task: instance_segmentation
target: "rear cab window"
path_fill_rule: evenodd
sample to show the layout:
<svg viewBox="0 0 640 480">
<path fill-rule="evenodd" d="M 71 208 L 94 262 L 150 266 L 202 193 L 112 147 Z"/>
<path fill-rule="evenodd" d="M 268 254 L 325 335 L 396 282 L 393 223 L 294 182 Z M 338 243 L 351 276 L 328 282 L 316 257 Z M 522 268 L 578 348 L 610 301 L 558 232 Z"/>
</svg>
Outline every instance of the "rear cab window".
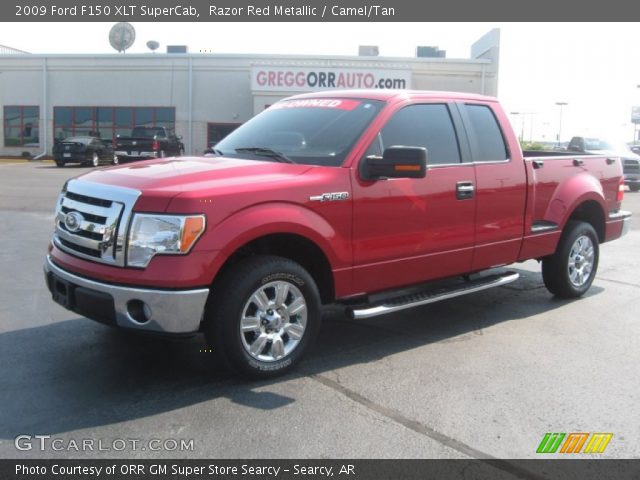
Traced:
<svg viewBox="0 0 640 480">
<path fill-rule="evenodd" d="M 509 160 L 509 152 L 505 142 L 503 133 L 493 111 L 488 105 L 482 104 L 463 104 L 461 107 L 461 112 L 464 117 L 474 162 L 486 162 L 505 161 Z"/>
</svg>

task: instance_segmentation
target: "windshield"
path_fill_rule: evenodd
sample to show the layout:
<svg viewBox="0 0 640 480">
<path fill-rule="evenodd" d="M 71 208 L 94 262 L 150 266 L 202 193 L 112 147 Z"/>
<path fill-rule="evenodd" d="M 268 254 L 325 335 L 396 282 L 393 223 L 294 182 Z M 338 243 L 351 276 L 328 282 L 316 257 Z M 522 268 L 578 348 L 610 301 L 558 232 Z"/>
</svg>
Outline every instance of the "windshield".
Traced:
<svg viewBox="0 0 640 480">
<path fill-rule="evenodd" d="M 237 158 L 281 160 L 284 158 L 295 163 L 332 166 L 340 166 L 353 145 L 385 103 L 379 101 L 362 99 L 321 99 L 284 100 L 275 104 L 237 129 L 215 145 L 216 153 Z"/>
<path fill-rule="evenodd" d="M 156 136 L 163 136 L 164 132 L 162 128 L 144 127 L 137 127 L 132 130 L 131 137 L 144 138 L 153 138 Z"/>
<path fill-rule="evenodd" d="M 585 138 L 585 151 L 595 150 L 599 151 L 622 152 L 627 152 L 631 150 L 624 142 L 620 141 L 615 141 L 596 138 Z"/>
</svg>

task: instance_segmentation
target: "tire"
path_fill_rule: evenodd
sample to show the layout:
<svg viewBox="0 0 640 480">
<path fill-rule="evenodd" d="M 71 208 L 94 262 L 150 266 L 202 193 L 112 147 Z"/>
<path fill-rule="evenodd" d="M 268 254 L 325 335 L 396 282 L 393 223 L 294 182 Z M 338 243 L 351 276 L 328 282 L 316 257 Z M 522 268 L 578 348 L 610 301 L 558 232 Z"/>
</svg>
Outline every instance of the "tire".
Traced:
<svg viewBox="0 0 640 480">
<path fill-rule="evenodd" d="M 205 335 L 210 346 L 220 354 L 229 367 L 245 377 L 256 379 L 272 378 L 289 372 L 302 358 L 317 335 L 321 323 L 320 297 L 314 280 L 300 265 L 288 259 L 274 256 L 254 256 L 241 261 L 222 277 L 214 288 L 212 297 L 208 305 L 205 320 Z"/>
<path fill-rule="evenodd" d="M 166 154 L 164 150 L 160 150 L 159 154 L 159 158 L 165 158 L 166 156 Z"/>
<path fill-rule="evenodd" d="M 640 191 L 640 185 L 636 184 L 632 185 L 629 185 L 629 190 L 632 192 L 636 192 Z"/>
<path fill-rule="evenodd" d="M 119 158 L 118 156 L 114 154 L 113 157 L 112 161 L 112 165 L 118 165 L 119 163 Z"/>
<path fill-rule="evenodd" d="M 65 166 L 65 162 L 62 160 L 55 160 L 55 163 L 57 167 L 61 168 Z"/>
<path fill-rule="evenodd" d="M 98 167 L 100 162 L 98 161 L 100 160 L 99 155 L 97 152 L 93 152 L 91 158 L 91 165 L 94 167 Z"/>
<path fill-rule="evenodd" d="M 544 258 L 542 264 L 542 273 L 544 284 L 549 291 L 560 298 L 576 298 L 582 296 L 590 287 L 596 274 L 599 260 L 599 242 L 597 234 L 592 226 L 588 223 L 580 221 L 569 221 L 560 239 L 556 252 L 552 255 Z"/>
</svg>

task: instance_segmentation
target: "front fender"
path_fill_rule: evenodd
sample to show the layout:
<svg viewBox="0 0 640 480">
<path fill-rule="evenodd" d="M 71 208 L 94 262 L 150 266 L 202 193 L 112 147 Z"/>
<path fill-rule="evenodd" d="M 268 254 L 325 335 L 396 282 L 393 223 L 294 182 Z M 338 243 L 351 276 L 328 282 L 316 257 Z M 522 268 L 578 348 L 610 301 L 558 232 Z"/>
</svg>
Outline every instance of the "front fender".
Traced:
<svg viewBox="0 0 640 480">
<path fill-rule="evenodd" d="M 315 211 L 297 204 L 282 202 L 273 202 L 252 206 L 237 212 L 211 228 L 201 240 L 199 248 L 221 252 L 211 268 L 211 277 L 214 277 L 227 258 L 244 245 L 261 237 L 273 234 L 294 234 L 305 238 L 317 245 L 323 252 L 327 258 L 332 270 L 342 269 L 351 266 L 351 252 L 347 229 L 342 233 L 335 229 L 329 221 Z"/>
</svg>

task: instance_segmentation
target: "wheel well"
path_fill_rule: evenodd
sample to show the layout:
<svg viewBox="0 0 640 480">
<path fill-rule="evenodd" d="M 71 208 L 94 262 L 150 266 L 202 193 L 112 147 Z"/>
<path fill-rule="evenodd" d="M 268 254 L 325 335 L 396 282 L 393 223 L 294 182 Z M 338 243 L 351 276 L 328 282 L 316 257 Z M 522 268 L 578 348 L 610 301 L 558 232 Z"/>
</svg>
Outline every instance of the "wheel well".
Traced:
<svg viewBox="0 0 640 480">
<path fill-rule="evenodd" d="M 589 200 L 578 206 L 573 212 L 569 218 L 569 220 L 577 220 L 586 222 L 592 225 L 596 232 L 601 243 L 605 241 L 605 220 L 603 211 L 599 204 L 595 201 Z"/>
<path fill-rule="evenodd" d="M 323 304 L 334 302 L 335 296 L 335 291 L 333 277 L 330 264 L 324 253 L 316 244 L 301 236 L 293 234 L 273 234 L 256 239 L 237 249 L 227 260 L 223 265 L 216 277 L 219 278 L 237 262 L 251 255 L 269 254 L 287 258 L 301 265 L 313 278 L 317 285 L 320 295 Z"/>
</svg>

